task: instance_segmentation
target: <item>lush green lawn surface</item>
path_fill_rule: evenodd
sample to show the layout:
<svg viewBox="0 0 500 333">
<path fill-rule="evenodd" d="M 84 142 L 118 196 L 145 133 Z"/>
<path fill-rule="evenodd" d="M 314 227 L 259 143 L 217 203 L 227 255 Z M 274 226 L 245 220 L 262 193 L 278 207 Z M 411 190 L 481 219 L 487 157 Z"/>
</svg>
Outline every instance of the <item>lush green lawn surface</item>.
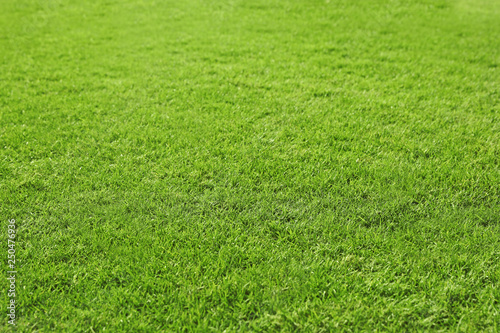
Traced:
<svg viewBox="0 0 500 333">
<path fill-rule="evenodd" d="M 18 331 L 119 332 L 200 331 L 401 331 L 405 330 L 500 331 L 500 2 L 496 0 L 212 0 L 120 0 L 92 1 L 60 0 L 1 0 L 0 5 L 0 217 L 6 270 L 7 219 L 17 220 L 18 296 Z M 0 307 L 7 307 L 6 281 Z M 10 329 L 2 315 L 0 331 Z"/>
</svg>

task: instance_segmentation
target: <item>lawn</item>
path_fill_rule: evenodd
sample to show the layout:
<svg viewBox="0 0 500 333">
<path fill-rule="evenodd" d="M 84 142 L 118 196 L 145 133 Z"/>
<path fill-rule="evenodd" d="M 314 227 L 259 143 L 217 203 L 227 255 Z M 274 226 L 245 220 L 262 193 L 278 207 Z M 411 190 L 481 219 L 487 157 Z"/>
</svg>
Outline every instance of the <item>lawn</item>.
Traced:
<svg viewBox="0 0 500 333">
<path fill-rule="evenodd" d="M 1 0 L 0 5 L 0 208 L 4 274 L 7 278 L 8 220 L 16 220 L 16 326 L 19 332 L 290 332 L 427 331 L 500 332 L 500 0 L 145 0 Z M 4 279 L 0 302 L 3 311 L 0 332 L 11 330 L 7 315 L 9 281 Z"/>
</svg>

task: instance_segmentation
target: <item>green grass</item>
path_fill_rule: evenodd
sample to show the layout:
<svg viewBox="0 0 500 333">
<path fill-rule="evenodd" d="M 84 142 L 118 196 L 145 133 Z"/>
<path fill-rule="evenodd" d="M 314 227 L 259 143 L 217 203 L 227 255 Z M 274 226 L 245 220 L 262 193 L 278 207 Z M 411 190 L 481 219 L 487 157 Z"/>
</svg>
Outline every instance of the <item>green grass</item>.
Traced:
<svg viewBox="0 0 500 333">
<path fill-rule="evenodd" d="M 0 4 L 0 214 L 5 252 L 8 219 L 17 220 L 18 296 L 18 332 L 24 332 L 297 331 L 304 332 L 353 331 L 500 331 L 500 2 L 496 0 L 188 0 L 178 1 L 130 0 L 83 1 L 71 0 L 4 0 Z M 5 310 L 8 303 L 5 281 L 0 303 Z M 3 310 L 0 331 L 10 330 Z"/>
</svg>

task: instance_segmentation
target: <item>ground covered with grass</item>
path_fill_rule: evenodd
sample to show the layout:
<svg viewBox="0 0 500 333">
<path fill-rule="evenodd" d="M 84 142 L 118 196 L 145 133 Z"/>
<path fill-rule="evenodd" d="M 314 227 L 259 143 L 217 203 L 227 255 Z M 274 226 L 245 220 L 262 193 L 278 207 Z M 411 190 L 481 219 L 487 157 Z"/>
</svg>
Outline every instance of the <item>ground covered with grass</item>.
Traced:
<svg viewBox="0 0 500 333">
<path fill-rule="evenodd" d="M 6 0 L 0 2 L 0 210 L 5 254 L 8 219 L 17 220 L 17 329 L 22 332 L 280 331 L 499 331 L 500 319 L 500 2 L 494 0 L 225 0 L 201 1 L 110 0 L 102 1 L 52 0 Z M 8 305 L 5 281 L 0 306 Z M 0 330 L 9 328 L 5 315 Z"/>
</svg>

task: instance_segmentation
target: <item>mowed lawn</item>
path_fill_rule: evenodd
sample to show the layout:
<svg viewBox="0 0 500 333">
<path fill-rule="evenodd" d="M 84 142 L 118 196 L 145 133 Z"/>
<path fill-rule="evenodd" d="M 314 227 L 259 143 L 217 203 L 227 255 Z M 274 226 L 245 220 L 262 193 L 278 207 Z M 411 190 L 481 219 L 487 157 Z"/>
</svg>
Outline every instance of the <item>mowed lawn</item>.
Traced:
<svg viewBox="0 0 500 333">
<path fill-rule="evenodd" d="M 2 271 L 7 274 L 7 220 L 16 219 L 17 293 L 18 332 L 232 332 L 429 331 L 500 332 L 500 0 L 128 0 L 4 0 L 0 2 L 0 211 L 3 252 Z M 1 332 L 9 330 L 6 314 L 8 280 L 3 281 Z"/>
</svg>

